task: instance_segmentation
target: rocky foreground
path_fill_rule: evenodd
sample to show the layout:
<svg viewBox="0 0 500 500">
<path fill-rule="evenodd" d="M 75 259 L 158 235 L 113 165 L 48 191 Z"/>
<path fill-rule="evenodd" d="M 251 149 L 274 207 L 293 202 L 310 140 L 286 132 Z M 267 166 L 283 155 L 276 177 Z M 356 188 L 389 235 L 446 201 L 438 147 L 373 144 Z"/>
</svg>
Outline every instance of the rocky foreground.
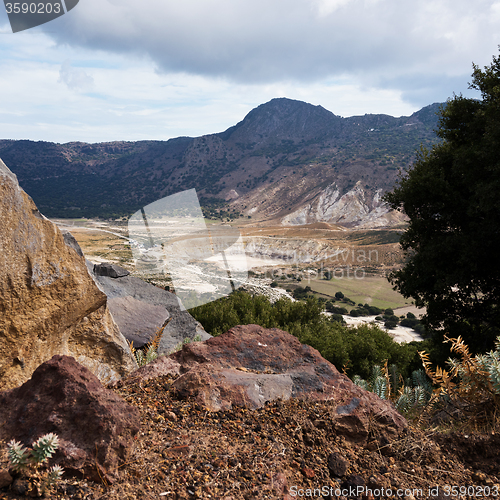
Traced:
<svg viewBox="0 0 500 500">
<path fill-rule="evenodd" d="M 64 466 L 65 474 L 52 493 L 52 498 L 105 499 L 167 498 L 178 499 L 289 499 L 297 497 L 338 498 L 457 498 L 461 491 L 471 497 L 500 495 L 500 458 L 497 452 L 500 440 L 493 431 L 486 435 L 416 430 L 389 403 L 358 387 L 312 349 L 285 332 L 251 325 L 234 328 L 220 337 L 185 345 L 179 353 L 157 359 L 106 389 L 90 371 L 68 356 L 56 356 L 36 369 L 31 379 L 20 387 L 0 393 L 0 437 L 3 451 L 0 466 L 0 498 L 20 498 L 36 495 L 33 478 L 16 474 L 9 468 L 5 451 L 7 442 L 14 437 L 28 446 L 43 433 L 56 432 L 62 444 L 50 463 Z"/>
</svg>

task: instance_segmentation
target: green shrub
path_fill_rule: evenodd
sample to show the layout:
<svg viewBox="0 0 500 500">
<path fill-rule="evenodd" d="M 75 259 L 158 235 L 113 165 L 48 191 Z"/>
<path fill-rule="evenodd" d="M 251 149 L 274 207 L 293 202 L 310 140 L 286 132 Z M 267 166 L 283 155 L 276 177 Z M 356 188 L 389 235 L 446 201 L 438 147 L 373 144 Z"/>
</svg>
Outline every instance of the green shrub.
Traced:
<svg viewBox="0 0 500 500">
<path fill-rule="evenodd" d="M 190 313 L 201 323 L 207 332 L 213 335 L 219 335 L 237 325 L 246 324 L 257 324 L 267 328 L 280 328 L 297 337 L 301 343 L 310 345 L 319 351 L 325 359 L 331 362 L 340 370 L 347 365 L 347 373 L 351 375 L 357 374 L 363 377 L 368 377 L 373 365 L 384 363 L 387 359 L 390 364 L 397 364 L 403 374 L 409 375 L 409 365 L 418 362 L 417 347 L 413 345 L 398 344 L 386 332 L 374 325 L 361 325 L 357 327 L 348 327 L 337 321 L 332 321 L 322 314 L 323 306 L 314 298 L 309 298 L 304 302 L 293 302 L 288 299 L 281 299 L 273 304 L 264 296 L 252 296 L 245 292 L 237 291 L 229 296 L 207 304 L 191 309 Z"/>
<path fill-rule="evenodd" d="M 330 316 L 330 321 L 333 322 L 338 322 L 342 324 L 346 324 L 342 314 L 335 314 L 335 313 Z"/>
<path fill-rule="evenodd" d="M 405 318 L 400 321 L 401 326 L 413 328 L 415 325 L 419 323 L 419 320 L 415 318 Z"/>
<path fill-rule="evenodd" d="M 347 314 L 348 312 L 346 308 L 338 306 L 335 306 L 331 301 L 327 301 L 329 302 L 326 302 L 325 307 L 326 311 L 327 311 L 334 314 L 338 314 L 342 315 L 343 314 Z"/>
<path fill-rule="evenodd" d="M 383 311 L 383 310 L 375 306 L 371 306 L 365 305 L 365 309 L 367 309 L 369 313 L 369 315 L 380 315 Z"/>
</svg>

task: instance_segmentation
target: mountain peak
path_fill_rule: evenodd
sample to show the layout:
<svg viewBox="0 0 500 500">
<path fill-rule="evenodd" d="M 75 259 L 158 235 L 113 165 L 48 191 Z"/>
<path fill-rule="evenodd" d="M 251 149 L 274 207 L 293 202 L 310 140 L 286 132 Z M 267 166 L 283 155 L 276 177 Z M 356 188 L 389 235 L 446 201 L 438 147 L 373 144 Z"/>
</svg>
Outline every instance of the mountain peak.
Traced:
<svg viewBox="0 0 500 500">
<path fill-rule="evenodd" d="M 230 139 L 236 142 L 245 136 L 245 142 L 250 138 L 259 144 L 264 138 L 266 142 L 272 142 L 276 140 L 288 140 L 297 141 L 321 138 L 327 133 L 340 126 L 342 118 L 335 115 L 321 106 L 317 106 L 301 101 L 284 98 L 275 98 L 270 101 L 260 105 L 249 112 L 242 121 L 219 135 L 224 140 Z"/>
</svg>

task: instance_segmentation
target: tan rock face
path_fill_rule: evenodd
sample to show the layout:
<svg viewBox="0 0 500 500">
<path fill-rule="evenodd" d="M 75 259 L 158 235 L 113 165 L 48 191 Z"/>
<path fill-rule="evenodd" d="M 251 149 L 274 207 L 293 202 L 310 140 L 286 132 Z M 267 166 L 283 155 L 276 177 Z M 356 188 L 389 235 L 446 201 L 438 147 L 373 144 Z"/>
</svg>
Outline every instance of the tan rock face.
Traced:
<svg viewBox="0 0 500 500">
<path fill-rule="evenodd" d="M 40 214 L 31 198 L 19 187 L 16 178 L 0 159 L 0 390 L 16 387 L 29 379 L 36 368 L 56 354 L 70 355 L 92 371 L 103 383 L 115 381 L 136 367 L 135 362 L 126 342 L 113 320 L 107 308 L 105 294 L 99 290 L 88 273 L 84 260 L 76 251 L 65 244 L 63 236 L 56 226 Z"/>
</svg>

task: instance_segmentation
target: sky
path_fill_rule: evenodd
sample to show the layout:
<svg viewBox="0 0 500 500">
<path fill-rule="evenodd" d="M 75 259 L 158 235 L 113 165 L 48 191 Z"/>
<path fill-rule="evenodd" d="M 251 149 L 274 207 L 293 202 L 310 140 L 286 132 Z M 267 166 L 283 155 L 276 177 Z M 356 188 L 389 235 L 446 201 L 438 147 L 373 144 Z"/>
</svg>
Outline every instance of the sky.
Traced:
<svg viewBox="0 0 500 500">
<path fill-rule="evenodd" d="M 251 109 L 276 97 L 286 97 L 322 106 L 335 114 L 343 117 L 373 113 L 407 116 L 429 104 L 442 102 L 456 94 L 479 98 L 477 92 L 468 89 L 473 63 L 483 67 L 490 64 L 500 45 L 500 0 L 254 0 L 80 0 L 77 6 L 63 16 L 41 26 L 12 34 L 4 6 L 0 7 L 0 139 L 27 139 L 63 143 L 73 141 L 93 142 L 149 140 L 162 140 L 182 136 L 198 136 L 222 131 L 242 120 Z"/>
</svg>

